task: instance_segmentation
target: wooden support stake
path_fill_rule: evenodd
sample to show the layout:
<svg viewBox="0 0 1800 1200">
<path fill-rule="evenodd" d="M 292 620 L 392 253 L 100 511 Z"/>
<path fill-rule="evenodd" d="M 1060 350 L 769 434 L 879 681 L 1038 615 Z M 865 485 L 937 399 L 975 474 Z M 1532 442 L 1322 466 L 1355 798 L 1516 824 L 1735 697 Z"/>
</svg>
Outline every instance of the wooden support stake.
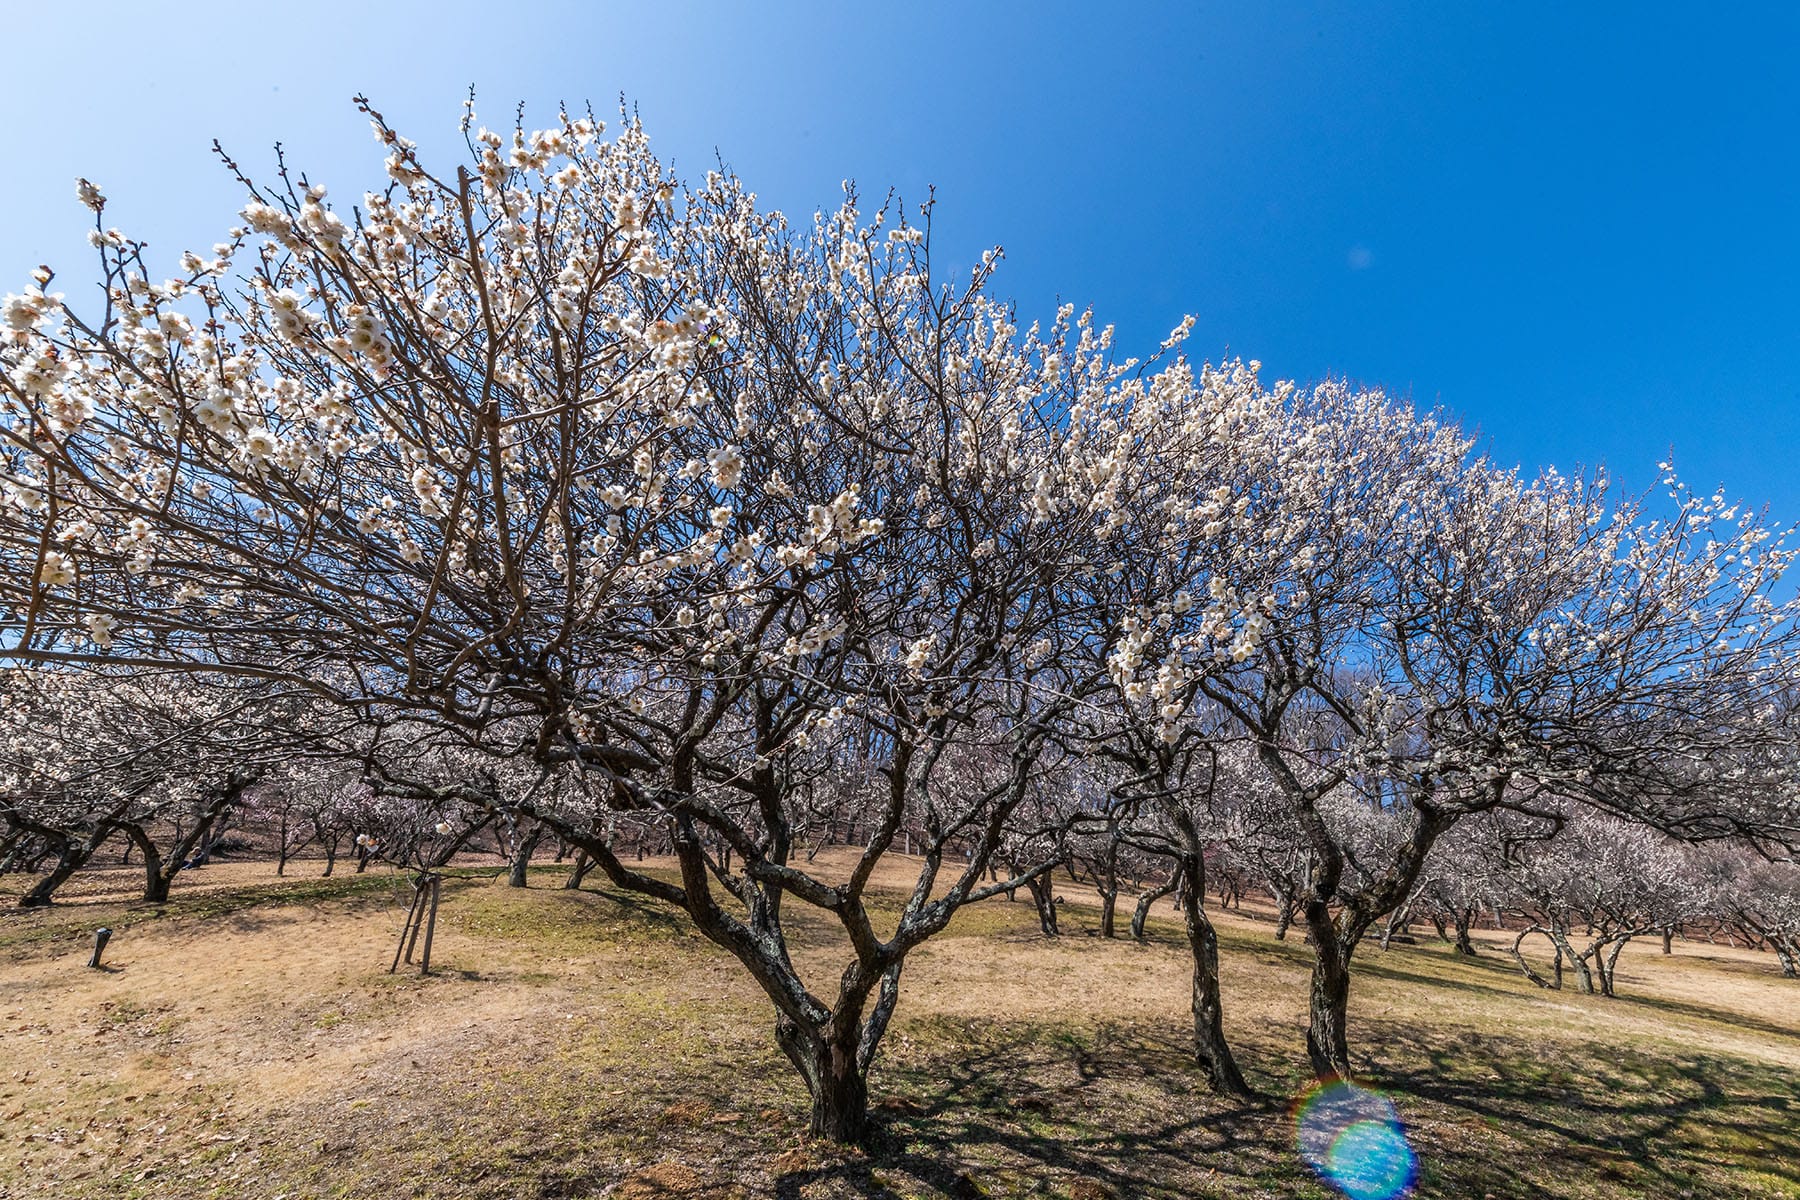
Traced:
<svg viewBox="0 0 1800 1200">
<path fill-rule="evenodd" d="M 417 933 L 417 920 L 423 900 L 423 886 L 416 883 L 414 896 L 401 932 L 394 960 L 389 973 L 395 973 L 404 953 L 406 962 L 411 963 L 411 952 L 409 946 L 409 937 L 416 939 Z"/>
<path fill-rule="evenodd" d="M 430 956 L 439 896 L 440 879 L 434 876 L 430 882 L 430 904 L 426 924 L 425 939 L 421 962 L 421 975 L 429 975 Z"/>
<path fill-rule="evenodd" d="M 427 879 L 423 876 L 414 884 L 417 890 L 418 904 L 417 914 L 413 918 L 411 937 L 406 949 L 405 962 L 410 965 L 414 962 L 414 958 L 423 924 L 425 907 L 425 898 Z"/>
</svg>

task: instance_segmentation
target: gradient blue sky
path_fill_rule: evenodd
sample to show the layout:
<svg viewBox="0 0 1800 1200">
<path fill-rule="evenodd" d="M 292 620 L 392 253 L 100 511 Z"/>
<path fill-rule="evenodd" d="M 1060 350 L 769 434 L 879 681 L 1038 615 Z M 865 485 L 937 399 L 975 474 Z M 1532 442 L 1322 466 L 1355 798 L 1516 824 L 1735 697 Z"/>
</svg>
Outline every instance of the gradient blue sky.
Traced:
<svg viewBox="0 0 1800 1200">
<path fill-rule="evenodd" d="M 688 175 L 723 157 L 772 205 L 799 212 L 835 203 L 842 178 L 915 200 L 937 185 L 941 243 L 966 260 L 999 243 L 1009 258 L 998 282 L 1029 318 L 1068 298 L 1118 325 L 1129 347 L 1150 347 L 1187 312 L 1196 313 L 1195 353 L 1262 358 L 1269 372 L 1306 379 L 1336 373 L 1449 408 L 1489 436 L 1497 456 L 1528 468 L 1605 463 L 1624 481 L 1648 486 L 1670 447 L 1689 481 L 1800 516 L 1800 6 L 1553 8 L 1443 4 L 1015 4 L 437 3 L 313 7 L 5 0 L 0 20 L 0 290 L 16 290 L 39 261 L 56 265 L 72 298 L 93 273 L 71 180 L 84 173 L 107 188 L 110 220 L 168 252 L 210 245 L 232 221 L 240 197 L 208 151 L 215 135 L 249 168 L 266 169 L 273 141 L 343 201 L 379 179 L 380 154 L 347 99 L 361 89 L 428 150 L 453 148 L 462 95 L 475 83 L 486 122 L 506 126 L 517 101 L 544 124 L 561 98 L 611 112 L 621 91 L 640 107 L 654 143 Z"/>
</svg>

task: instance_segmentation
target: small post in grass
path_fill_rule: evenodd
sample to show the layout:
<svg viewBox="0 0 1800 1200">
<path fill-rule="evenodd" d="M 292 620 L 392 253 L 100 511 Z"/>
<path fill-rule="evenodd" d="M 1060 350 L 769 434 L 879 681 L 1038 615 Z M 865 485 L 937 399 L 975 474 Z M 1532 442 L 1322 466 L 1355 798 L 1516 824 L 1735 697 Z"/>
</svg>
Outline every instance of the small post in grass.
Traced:
<svg viewBox="0 0 1800 1200">
<path fill-rule="evenodd" d="M 102 927 L 96 930 L 93 951 L 87 966 L 96 969 L 100 968 L 103 951 L 112 934 L 112 930 L 108 927 Z"/>
<path fill-rule="evenodd" d="M 421 960 L 421 975 L 429 975 L 429 970 L 431 949 L 439 900 L 440 877 L 433 875 L 430 881 L 430 892 L 429 909 L 426 923 L 425 938 Z"/>
</svg>

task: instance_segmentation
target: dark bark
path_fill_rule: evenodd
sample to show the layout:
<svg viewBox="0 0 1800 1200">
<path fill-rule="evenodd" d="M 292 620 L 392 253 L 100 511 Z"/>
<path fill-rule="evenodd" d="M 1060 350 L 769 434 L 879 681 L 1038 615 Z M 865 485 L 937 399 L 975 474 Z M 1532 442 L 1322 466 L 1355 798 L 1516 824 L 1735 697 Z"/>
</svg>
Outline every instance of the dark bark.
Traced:
<svg viewBox="0 0 1800 1200">
<path fill-rule="evenodd" d="M 1278 899 L 1278 913 L 1274 935 L 1277 941 L 1284 941 L 1291 927 L 1295 914 L 1295 906 L 1291 900 L 1284 896 Z"/>
<path fill-rule="evenodd" d="M 577 850 L 576 857 L 572 870 L 562 886 L 566 890 L 579 890 L 587 876 L 595 864 L 595 860 L 583 850 Z"/>
<path fill-rule="evenodd" d="M 1253 1094 L 1236 1063 L 1222 1027 L 1222 1003 L 1219 985 L 1217 934 L 1204 909 L 1204 861 L 1198 854 L 1185 855 L 1177 865 L 1182 875 L 1181 905 L 1192 961 L 1191 1008 L 1195 1037 L 1194 1054 L 1214 1092 L 1246 1098 Z"/>
<path fill-rule="evenodd" d="M 129 838 L 142 852 L 145 881 L 142 899 L 148 903 L 163 903 L 167 901 L 172 881 L 173 871 L 166 876 L 163 871 L 161 850 L 140 824 L 132 823 L 124 827 Z"/>
<path fill-rule="evenodd" d="M 1058 918 L 1051 874 L 1046 873 L 1027 881 L 1026 887 L 1033 900 L 1040 923 L 1041 932 L 1047 937 L 1059 936 Z"/>
<path fill-rule="evenodd" d="M 859 1062 L 858 1046 L 848 1038 L 825 1038 L 784 1017 L 777 1022 L 776 1037 L 779 1045 L 806 1082 L 811 1100 L 809 1134 L 845 1144 L 856 1144 L 866 1136 L 868 1125 L 868 1097 L 866 1071 Z"/>
<path fill-rule="evenodd" d="M 1340 936 L 1326 905 L 1319 900 L 1307 904 L 1306 916 L 1315 956 L 1309 992 L 1308 1057 L 1316 1076 L 1321 1079 L 1348 1079 L 1350 1072 L 1347 1038 L 1347 1010 L 1350 982 L 1350 959 L 1355 942 Z"/>
<path fill-rule="evenodd" d="M 37 908 L 50 906 L 55 891 L 94 856 L 114 831 L 111 821 L 123 807 L 98 819 L 85 833 L 71 832 L 21 821 L 24 830 L 43 839 L 48 849 L 53 847 L 57 855 L 57 865 L 19 899 L 19 908 Z"/>
<path fill-rule="evenodd" d="M 543 825 L 537 825 L 519 839 L 512 853 L 508 884 L 512 888 L 526 888 L 528 884 L 528 870 L 531 859 L 544 832 Z"/>
<path fill-rule="evenodd" d="M 1471 928 L 1474 912 L 1468 909 L 1457 909 L 1453 915 L 1455 926 L 1455 950 L 1457 954 L 1467 957 L 1476 957 L 1477 953 L 1471 939 Z"/>
<path fill-rule="evenodd" d="M 1118 866 L 1120 829 L 1116 815 L 1109 824 L 1106 845 L 1101 860 L 1096 864 L 1094 873 L 1096 889 L 1101 899 L 1100 936 L 1110 939 L 1116 937 L 1116 919 L 1117 901 L 1120 888 Z"/>
<path fill-rule="evenodd" d="M 1155 902 L 1175 890 L 1178 877 L 1173 871 L 1168 880 L 1157 888 L 1144 892 L 1140 897 L 1136 905 L 1130 927 L 1132 938 L 1143 941 L 1148 915 Z"/>
<path fill-rule="evenodd" d="M 253 780 L 235 777 L 207 802 L 207 806 L 197 816 L 193 827 L 177 834 L 178 838 L 165 856 L 142 822 L 122 821 L 116 822 L 143 854 L 145 875 L 144 903 L 167 903 L 174 877 L 192 862 L 202 861 L 204 854 L 195 855 L 196 846 L 210 845 L 209 837 L 220 824 L 228 819 L 233 805 Z"/>
<path fill-rule="evenodd" d="M 18 906 L 26 909 L 50 906 L 55 891 L 89 860 L 101 842 L 91 839 L 85 840 L 66 836 L 62 841 L 56 866 L 19 899 Z"/>
</svg>

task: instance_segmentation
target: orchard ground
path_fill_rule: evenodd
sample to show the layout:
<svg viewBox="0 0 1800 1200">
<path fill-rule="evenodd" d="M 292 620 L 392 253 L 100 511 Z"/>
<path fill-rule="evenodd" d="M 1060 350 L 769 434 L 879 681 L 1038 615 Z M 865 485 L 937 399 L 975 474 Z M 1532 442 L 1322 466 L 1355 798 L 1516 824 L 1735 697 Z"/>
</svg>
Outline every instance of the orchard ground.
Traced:
<svg viewBox="0 0 1800 1200">
<path fill-rule="evenodd" d="M 1334 1195 L 1297 1159 L 1293 1102 L 1302 1092 L 1307 953 L 1297 932 L 1278 944 L 1265 913 L 1220 913 L 1227 1028 L 1263 1101 L 1247 1105 L 1212 1098 L 1187 1056 L 1189 959 L 1167 901 L 1157 907 L 1146 944 L 1098 939 L 1090 894 L 1062 881 L 1064 937 L 1046 942 L 1025 897 L 976 905 L 908 960 L 901 1006 L 871 1079 L 880 1129 L 866 1154 L 806 1140 L 804 1091 L 771 1037 L 772 1010 L 736 963 L 658 906 L 600 886 L 562 891 L 566 867 L 537 866 L 523 892 L 490 867 L 466 868 L 444 888 L 431 977 L 386 974 L 409 894 L 403 875 L 383 869 L 319 879 L 306 861 L 278 881 L 268 863 L 216 865 L 180 876 L 169 905 L 134 905 L 135 868 L 80 874 L 52 910 L 0 916 L 0 1198 L 599 1197 L 1221 1197 Z M 1511 935 L 1485 933 L 1476 960 L 1459 959 L 1433 937 L 1359 953 L 1350 1020 L 1363 1081 L 1393 1096 L 1421 1161 L 1420 1195 L 1467 1197 L 1800 1197 L 1800 984 L 1779 977 L 1774 958 L 1701 942 L 1633 943 L 1621 964 L 1618 1000 L 1538 990 L 1504 956 Z M 820 984 L 835 977 L 844 951 L 809 911 L 794 911 L 800 968 Z M 104 971 L 84 968 L 94 928 L 115 929 Z"/>
</svg>

